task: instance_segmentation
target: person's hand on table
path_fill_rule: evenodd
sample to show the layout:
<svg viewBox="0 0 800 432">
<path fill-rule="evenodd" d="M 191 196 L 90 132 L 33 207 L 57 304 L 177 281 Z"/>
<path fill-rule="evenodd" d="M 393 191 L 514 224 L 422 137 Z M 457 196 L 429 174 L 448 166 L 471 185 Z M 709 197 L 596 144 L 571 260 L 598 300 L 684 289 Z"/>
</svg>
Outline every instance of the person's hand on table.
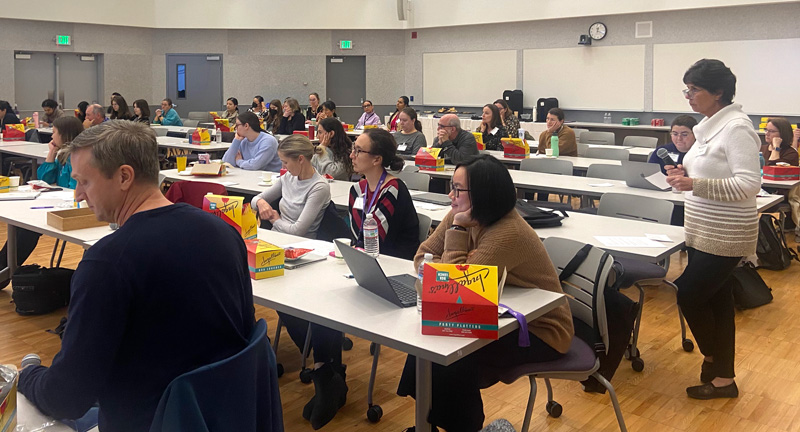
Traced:
<svg viewBox="0 0 800 432">
<path fill-rule="evenodd" d="M 472 217 L 471 211 L 471 207 L 466 210 L 462 212 L 456 213 L 454 217 L 453 224 L 466 228 L 477 226 L 478 222 L 474 219 Z"/>
</svg>

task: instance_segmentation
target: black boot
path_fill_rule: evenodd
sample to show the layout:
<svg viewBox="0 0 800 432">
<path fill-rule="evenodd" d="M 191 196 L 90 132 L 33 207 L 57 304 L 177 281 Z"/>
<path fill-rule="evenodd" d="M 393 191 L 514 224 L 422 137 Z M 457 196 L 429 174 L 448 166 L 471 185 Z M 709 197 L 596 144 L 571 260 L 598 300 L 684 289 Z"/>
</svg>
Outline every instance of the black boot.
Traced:
<svg viewBox="0 0 800 432">
<path fill-rule="evenodd" d="M 332 420 L 338 411 L 346 402 L 346 397 L 348 389 L 343 377 L 335 371 L 331 363 L 327 363 L 320 368 L 312 371 L 312 378 L 315 388 L 315 395 L 313 401 L 313 407 L 310 414 L 310 421 L 313 429 L 318 430 Z M 306 409 L 304 407 L 304 417 L 306 413 Z"/>
<path fill-rule="evenodd" d="M 303 418 L 310 421 L 316 399 L 316 395 L 310 399 L 310 400 L 304 407 L 302 414 Z M 337 366 L 333 364 L 333 370 L 341 376 L 343 381 L 346 383 L 346 371 L 347 365 L 343 364 Z"/>
</svg>

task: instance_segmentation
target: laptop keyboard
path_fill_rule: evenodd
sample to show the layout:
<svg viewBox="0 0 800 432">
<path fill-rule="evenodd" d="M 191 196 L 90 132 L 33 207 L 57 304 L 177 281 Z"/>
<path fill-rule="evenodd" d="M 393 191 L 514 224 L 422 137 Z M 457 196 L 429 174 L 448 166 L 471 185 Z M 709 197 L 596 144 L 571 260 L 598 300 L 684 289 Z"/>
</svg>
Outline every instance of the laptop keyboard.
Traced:
<svg viewBox="0 0 800 432">
<path fill-rule="evenodd" d="M 402 304 L 407 305 L 416 304 L 416 289 L 412 286 L 408 286 L 405 282 L 394 279 L 388 278 L 391 286 L 397 295 Z"/>
</svg>

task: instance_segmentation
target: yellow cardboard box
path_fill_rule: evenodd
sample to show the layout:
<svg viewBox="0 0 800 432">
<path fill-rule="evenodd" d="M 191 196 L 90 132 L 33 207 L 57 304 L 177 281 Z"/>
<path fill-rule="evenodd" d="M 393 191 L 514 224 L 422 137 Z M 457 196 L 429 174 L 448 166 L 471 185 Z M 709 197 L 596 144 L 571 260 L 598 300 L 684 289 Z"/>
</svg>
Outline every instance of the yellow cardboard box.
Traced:
<svg viewBox="0 0 800 432">
<path fill-rule="evenodd" d="M 256 237 L 257 227 L 257 219 L 254 213 L 250 209 L 249 203 L 245 204 L 243 197 L 226 196 L 209 194 L 203 198 L 203 210 L 213 214 L 219 217 L 232 226 L 241 234 L 244 239 L 252 239 Z"/>
<path fill-rule="evenodd" d="M 527 141 L 517 138 L 502 138 L 501 141 L 504 151 L 504 156 L 508 158 L 516 158 L 523 159 L 528 158 L 530 153 L 530 149 Z"/>
<path fill-rule="evenodd" d="M 5 176 L 0 176 L 0 193 L 8 193 L 11 189 L 10 185 L 10 181 L 9 177 Z"/>
<path fill-rule="evenodd" d="M 472 132 L 473 135 L 476 141 L 478 150 L 485 150 L 485 143 L 483 143 L 482 133 L 478 132 Z"/>
<path fill-rule="evenodd" d="M 444 171 L 444 159 L 439 157 L 441 148 L 437 148 L 421 147 L 415 157 L 415 164 L 420 170 L 431 171 Z"/>
<path fill-rule="evenodd" d="M 211 141 L 211 137 L 210 133 L 207 128 L 202 128 L 198 127 L 190 136 L 190 143 L 193 144 L 206 145 L 210 145 Z"/>
<path fill-rule="evenodd" d="M 284 275 L 284 249 L 262 240 L 254 239 L 245 241 L 248 254 L 248 265 L 251 278 L 257 280 Z"/>
</svg>

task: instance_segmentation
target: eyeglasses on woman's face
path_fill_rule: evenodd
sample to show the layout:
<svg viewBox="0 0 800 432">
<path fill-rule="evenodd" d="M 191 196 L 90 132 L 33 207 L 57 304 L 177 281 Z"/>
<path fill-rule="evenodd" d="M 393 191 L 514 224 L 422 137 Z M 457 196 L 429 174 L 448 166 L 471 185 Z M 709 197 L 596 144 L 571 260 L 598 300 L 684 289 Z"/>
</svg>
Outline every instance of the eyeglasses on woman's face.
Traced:
<svg viewBox="0 0 800 432">
<path fill-rule="evenodd" d="M 461 192 L 470 192 L 470 189 L 461 189 L 457 188 L 455 184 L 451 181 L 450 184 L 450 188 L 453 193 L 455 198 L 458 198 Z"/>
<path fill-rule="evenodd" d="M 364 150 L 354 145 L 351 151 L 351 155 L 352 154 L 356 157 L 357 157 L 362 153 L 373 155 L 376 155 L 370 151 Z"/>
</svg>

